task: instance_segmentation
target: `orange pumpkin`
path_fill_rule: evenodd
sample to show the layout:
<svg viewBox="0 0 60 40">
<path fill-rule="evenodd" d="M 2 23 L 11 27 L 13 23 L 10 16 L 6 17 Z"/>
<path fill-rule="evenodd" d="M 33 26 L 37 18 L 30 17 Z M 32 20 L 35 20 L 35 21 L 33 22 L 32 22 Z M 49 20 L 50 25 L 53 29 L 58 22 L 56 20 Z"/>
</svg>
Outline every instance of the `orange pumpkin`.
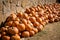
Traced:
<svg viewBox="0 0 60 40">
<path fill-rule="evenodd" d="M 15 34 L 15 36 L 14 34 L 11 38 L 11 40 L 20 40 L 20 36 Z"/>
<path fill-rule="evenodd" d="M 8 36 L 4 36 L 3 35 L 2 40 L 10 40 L 10 37 Z"/>
<path fill-rule="evenodd" d="M 17 27 L 9 27 L 8 32 L 10 34 L 18 34 L 19 32 Z"/>
<path fill-rule="evenodd" d="M 37 7 L 33 7 L 37 13 L 38 9 Z"/>
<path fill-rule="evenodd" d="M 24 13 L 24 17 L 25 19 L 29 19 L 29 17 L 27 13 Z"/>
<path fill-rule="evenodd" d="M 22 22 L 26 25 L 27 24 L 27 20 L 26 19 L 22 19 Z"/>
<path fill-rule="evenodd" d="M 40 24 L 37 28 L 39 32 L 40 31 L 43 29 L 43 25 Z"/>
<path fill-rule="evenodd" d="M 38 29 L 36 28 L 31 29 L 36 33 L 38 33 Z"/>
<path fill-rule="evenodd" d="M 43 21 L 41 17 L 40 19 L 38 16 L 37 21 L 40 23 Z"/>
<path fill-rule="evenodd" d="M 50 19 L 54 18 L 53 17 L 53 14 L 49 14 L 48 17 Z"/>
<path fill-rule="evenodd" d="M 55 22 L 54 21 L 54 18 L 53 18 L 48 21 L 51 23 Z"/>
<path fill-rule="evenodd" d="M 8 21 L 10 22 L 6 22 L 5 25 L 6 26 L 12 26 L 13 22 L 14 21 Z"/>
<path fill-rule="evenodd" d="M 36 21 L 33 25 L 34 25 L 34 27 L 41 25 L 40 24 L 40 23 Z"/>
<path fill-rule="evenodd" d="M 31 34 L 27 31 L 22 32 L 22 35 L 20 36 L 25 37 L 29 37 L 30 35 Z"/>
<path fill-rule="evenodd" d="M 2 32 L 1 35 L 1 36 L 5 36 L 6 34 L 6 32 Z"/>
<path fill-rule="evenodd" d="M 11 14 L 9 17 L 12 19 L 10 20 L 15 20 L 16 16 L 17 18 L 16 14 Z"/>
<path fill-rule="evenodd" d="M 36 22 L 36 18 L 35 17 L 31 17 L 28 19 L 32 22 Z"/>
<path fill-rule="evenodd" d="M 13 22 L 12 26 L 16 27 L 19 23 L 19 21 L 13 21 Z"/>
<path fill-rule="evenodd" d="M 21 12 L 19 13 L 17 13 L 17 17 L 21 18 L 22 16 L 23 18 L 23 13 Z"/>
<path fill-rule="evenodd" d="M 27 24 L 26 26 L 26 30 L 29 31 L 31 31 L 33 27 L 31 25 Z"/>
<path fill-rule="evenodd" d="M 43 21 L 40 23 L 44 26 L 47 24 L 45 23 L 47 22 Z"/>
<path fill-rule="evenodd" d="M 33 31 L 29 31 L 30 35 L 31 36 L 35 35 L 35 32 Z"/>
<path fill-rule="evenodd" d="M 32 7 L 28 9 L 32 10 L 30 11 L 34 11 L 36 10 Z"/>
<path fill-rule="evenodd" d="M 25 13 L 30 13 L 32 11 L 28 8 L 27 7 Z"/>
<path fill-rule="evenodd" d="M 18 24 L 17 27 L 19 30 L 20 31 L 24 31 L 25 30 L 25 26 L 22 22 L 22 24 Z"/>
<path fill-rule="evenodd" d="M 16 16 L 15 21 L 19 21 L 21 20 L 17 17 Z"/>
<path fill-rule="evenodd" d="M 2 35 L 0 33 L 0 39 Z"/>
</svg>

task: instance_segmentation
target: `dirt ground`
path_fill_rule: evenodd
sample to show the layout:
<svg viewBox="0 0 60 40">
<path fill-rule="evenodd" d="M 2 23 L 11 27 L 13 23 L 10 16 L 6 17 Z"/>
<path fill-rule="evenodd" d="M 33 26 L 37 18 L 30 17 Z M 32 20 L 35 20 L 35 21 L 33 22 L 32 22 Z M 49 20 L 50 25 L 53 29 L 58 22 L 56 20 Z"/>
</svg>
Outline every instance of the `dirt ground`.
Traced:
<svg viewBox="0 0 60 40">
<path fill-rule="evenodd" d="M 55 23 L 50 23 L 45 26 L 43 31 L 42 31 L 38 33 L 32 37 L 27 38 L 23 38 L 20 40 L 60 40 L 60 22 L 53 22 Z"/>
</svg>

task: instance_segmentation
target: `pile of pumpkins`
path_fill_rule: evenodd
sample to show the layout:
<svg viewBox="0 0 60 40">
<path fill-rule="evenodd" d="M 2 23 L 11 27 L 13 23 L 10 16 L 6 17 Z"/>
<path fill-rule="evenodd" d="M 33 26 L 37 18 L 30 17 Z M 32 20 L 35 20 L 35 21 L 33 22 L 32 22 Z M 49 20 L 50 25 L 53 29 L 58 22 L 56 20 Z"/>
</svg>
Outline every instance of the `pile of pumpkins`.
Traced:
<svg viewBox="0 0 60 40">
<path fill-rule="evenodd" d="M 5 22 L 3 27 L 0 28 L 0 36 L 1 40 L 19 40 L 23 37 L 30 37 L 34 35 L 42 30 L 43 30 L 44 26 L 48 23 L 51 23 L 60 21 L 60 4 L 56 3 L 52 3 L 54 4 L 47 4 L 41 5 L 33 6 L 29 8 L 26 8 L 26 10 L 23 14 L 23 12 L 17 13 L 18 14 L 13 13 L 9 16 L 7 18 Z M 20 37 L 21 37 L 21 38 L 20 39 Z"/>
</svg>

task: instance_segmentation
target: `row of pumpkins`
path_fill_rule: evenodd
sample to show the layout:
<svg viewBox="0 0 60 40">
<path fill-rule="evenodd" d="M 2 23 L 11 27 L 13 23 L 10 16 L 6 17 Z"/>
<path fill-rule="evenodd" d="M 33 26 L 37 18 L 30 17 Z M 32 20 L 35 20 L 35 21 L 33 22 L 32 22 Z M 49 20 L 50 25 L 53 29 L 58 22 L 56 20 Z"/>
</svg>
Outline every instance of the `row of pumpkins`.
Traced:
<svg viewBox="0 0 60 40">
<path fill-rule="evenodd" d="M 7 18 L 4 24 L 4 27 L 1 27 L 0 30 L 0 39 L 3 40 L 20 40 L 21 38 L 19 37 L 30 37 L 34 35 L 40 31 L 43 30 L 44 26 L 48 23 L 51 23 L 56 22 L 60 20 L 60 4 L 56 3 L 52 4 L 47 5 L 49 4 L 42 5 L 39 5 L 28 8 L 25 9 L 27 10 L 23 13 L 24 12 L 16 13 L 18 14 L 13 13 L 9 16 Z"/>
</svg>

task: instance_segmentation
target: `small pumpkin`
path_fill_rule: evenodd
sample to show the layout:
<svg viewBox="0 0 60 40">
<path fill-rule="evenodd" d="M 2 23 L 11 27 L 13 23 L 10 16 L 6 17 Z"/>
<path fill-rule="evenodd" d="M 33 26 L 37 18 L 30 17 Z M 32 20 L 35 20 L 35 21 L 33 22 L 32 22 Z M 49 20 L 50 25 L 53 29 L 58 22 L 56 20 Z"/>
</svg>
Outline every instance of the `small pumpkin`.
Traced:
<svg viewBox="0 0 60 40">
<path fill-rule="evenodd" d="M 19 23 L 19 21 L 13 21 L 13 22 L 12 26 L 16 27 Z"/>
<path fill-rule="evenodd" d="M 24 17 L 25 19 L 29 19 L 29 17 L 27 13 L 24 13 Z"/>
<path fill-rule="evenodd" d="M 40 25 L 40 23 L 36 21 L 33 25 L 35 26 L 35 27 Z"/>
<path fill-rule="evenodd" d="M 14 19 L 17 17 L 16 14 L 12 13 L 14 14 L 12 14 L 9 16 L 8 17 L 6 20 L 7 22 L 10 21 L 16 20 Z"/>
<path fill-rule="evenodd" d="M 40 24 L 37 28 L 39 32 L 40 31 L 43 29 L 43 25 Z"/>
<path fill-rule="evenodd" d="M 29 31 L 30 35 L 31 36 L 35 35 L 35 32 L 33 31 Z"/>
<path fill-rule="evenodd" d="M 1 35 L 1 36 L 5 36 L 6 34 L 6 32 L 2 32 Z"/>
<path fill-rule="evenodd" d="M 20 36 L 25 37 L 29 37 L 30 35 L 29 31 L 25 31 L 21 33 L 23 34 Z"/>
<path fill-rule="evenodd" d="M 0 39 L 2 35 L 0 33 Z"/>
<path fill-rule="evenodd" d="M 11 40 L 20 40 L 20 36 L 16 34 L 12 36 L 11 35 Z"/>
<path fill-rule="evenodd" d="M 25 13 L 30 13 L 32 11 L 28 8 L 27 7 Z"/>
<path fill-rule="evenodd" d="M 16 27 L 9 27 L 8 32 L 10 34 L 18 34 L 19 32 L 18 28 Z"/>
<path fill-rule="evenodd" d="M 4 32 L 8 30 L 6 27 L 2 27 L 0 30 L 0 32 Z"/>
<path fill-rule="evenodd" d="M 49 22 L 52 23 L 54 22 L 54 18 L 52 19 L 50 19 Z"/>
<path fill-rule="evenodd" d="M 29 31 L 31 31 L 33 27 L 31 25 L 27 24 L 26 26 L 26 30 Z"/>
<path fill-rule="evenodd" d="M 19 30 L 20 31 L 24 31 L 25 29 L 25 24 L 21 23 L 23 24 L 18 24 L 17 27 Z"/>
<path fill-rule="evenodd" d="M 34 8 L 37 13 L 38 9 L 38 8 L 34 6 L 33 8 Z"/>
<path fill-rule="evenodd" d="M 40 23 L 44 26 L 47 24 L 45 23 L 47 22 L 43 21 Z"/>
<path fill-rule="evenodd" d="M 17 18 L 16 13 L 15 15 L 14 13 L 10 15 L 11 19 L 11 20 L 15 20 L 16 16 Z"/>
<path fill-rule="evenodd" d="M 48 19 L 52 19 L 53 18 L 53 14 L 49 14 L 48 17 Z"/>
<path fill-rule="evenodd" d="M 36 10 L 32 7 L 28 9 L 32 10 L 30 11 L 34 11 Z"/>
<path fill-rule="evenodd" d="M 41 17 L 40 19 L 38 16 L 37 21 L 40 23 L 43 21 Z"/>
<path fill-rule="evenodd" d="M 16 16 L 15 21 L 19 21 L 21 20 L 17 17 Z"/>
<path fill-rule="evenodd" d="M 23 13 L 21 12 L 19 13 L 17 13 L 17 17 L 21 18 L 22 16 L 23 18 Z"/>
<path fill-rule="evenodd" d="M 12 26 L 13 22 L 14 21 L 8 21 L 10 22 L 6 22 L 5 25 L 6 26 Z"/>
<path fill-rule="evenodd" d="M 27 20 L 26 19 L 22 19 L 22 22 L 26 25 L 27 24 Z"/>
<path fill-rule="evenodd" d="M 36 18 L 35 17 L 31 17 L 28 19 L 32 22 L 36 22 Z"/>
<path fill-rule="evenodd" d="M 38 33 L 38 29 L 36 28 L 31 29 L 36 33 Z"/>
<path fill-rule="evenodd" d="M 4 36 L 3 35 L 2 40 L 10 40 L 10 37 L 8 36 Z"/>
</svg>

